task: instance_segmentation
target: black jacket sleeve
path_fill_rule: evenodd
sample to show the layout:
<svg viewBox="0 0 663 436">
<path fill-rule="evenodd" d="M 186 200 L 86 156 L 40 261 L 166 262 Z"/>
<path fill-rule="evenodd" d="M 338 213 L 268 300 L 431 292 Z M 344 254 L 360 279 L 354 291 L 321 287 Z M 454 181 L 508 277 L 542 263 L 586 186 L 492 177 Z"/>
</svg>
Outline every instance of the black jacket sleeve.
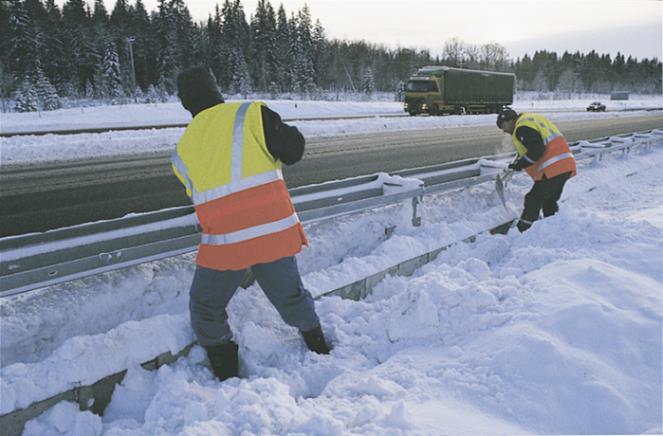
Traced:
<svg viewBox="0 0 663 436">
<path fill-rule="evenodd" d="M 530 166 L 543 156 L 546 149 L 541 136 L 539 132 L 529 127 L 521 126 L 516 129 L 516 136 L 527 149 L 527 153 L 515 162 L 514 167 L 519 170 Z"/>
<path fill-rule="evenodd" d="M 303 136 L 296 127 L 288 125 L 282 122 L 280 115 L 265 106 L 262 106 L 262 116 L 263 126 L 267 148 L 274 158 L 288 165 L 296 163 L 302 158 L 305 147 L 305 140 Z"/>
</svg>

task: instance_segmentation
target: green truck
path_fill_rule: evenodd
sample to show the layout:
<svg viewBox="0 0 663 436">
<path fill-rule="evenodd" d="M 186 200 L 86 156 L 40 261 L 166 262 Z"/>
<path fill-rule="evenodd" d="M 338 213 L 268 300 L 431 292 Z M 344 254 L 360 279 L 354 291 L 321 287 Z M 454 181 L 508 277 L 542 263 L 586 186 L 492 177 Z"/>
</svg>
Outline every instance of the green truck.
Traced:
<svg viewBox="0 0 663 436">
<path fill-rule="evenodd" d="M 510 73 L 464 69 L 442 66 L 427 66 L 420 69 L 408 80 L 405 90 L 405 97 L 404 110 L 413 116 L 422 113 L 427 113 L 431 115 L 477 113 L 498 113 L 504 106 L 512 104 L 514 91 L 515 75 Z"/>
</svg>

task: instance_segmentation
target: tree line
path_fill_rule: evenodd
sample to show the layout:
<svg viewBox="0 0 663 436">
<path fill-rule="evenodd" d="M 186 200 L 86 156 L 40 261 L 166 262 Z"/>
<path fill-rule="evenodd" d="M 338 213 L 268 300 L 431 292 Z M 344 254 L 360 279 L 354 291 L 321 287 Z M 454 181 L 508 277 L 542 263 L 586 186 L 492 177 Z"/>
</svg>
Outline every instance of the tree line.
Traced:
<svg viewBox="0 0 663 436">
<path fill-rule="evenodd" d="M 418 67 L 431 64 L 516 72 L 519 89 L 540 91 L 607 92 L 616 89 L 647 93 L 661 93 L 661 63 L 656 59 L 636 59 L 619 54 L 612 60 L 609 55 L 566 53 L 559 57 L 553 52 L 543 51 L 512 61 L 501 44 L 472 45 L 455 38 L 446 42 L 442 53 L 434 58 L 429 51 L 404 48 L 393 49 L 363 41 L 329 39 L 319 19 L 314 22 L 307 6 L 288 14 L 281 3 L 276 10 L 268 0 L 259 0 L 256 9 L 248 17 L 240 0 L 225 0 L 212 11 L 206 20 L 194 22 L 184 0 L 158 0 L 157 9 L 147 12 L 142 0 L 117 0 L 110 12 L 101 0 L 97 0 L 90 6 L 83 0 L 66 0 L 61 8 L 52 0 L 1 0 L 0 6 L 0 85 L 3 99 L 14 98 L 17 110 L 56 109 L 60 97 L 105 99 L 120 101 L 129 97 L 149 101 L 162 100 L 176 91 L 176 78 L 179 71 L 192 65 L 205 64 L 212 69 L 223 92 L 229 94 L 268 93 L 275 96 L 289 93 L 315 98 L 326 92 L 354 92 L 371 94 L 376 91 L 397 92 Z"/>
</svg>

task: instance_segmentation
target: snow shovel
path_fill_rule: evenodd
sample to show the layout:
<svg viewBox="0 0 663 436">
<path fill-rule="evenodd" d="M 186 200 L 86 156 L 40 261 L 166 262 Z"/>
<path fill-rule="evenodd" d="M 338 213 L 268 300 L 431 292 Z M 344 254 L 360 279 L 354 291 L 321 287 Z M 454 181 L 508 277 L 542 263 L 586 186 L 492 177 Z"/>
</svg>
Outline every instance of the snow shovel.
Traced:
<svg viewBox="0 0 663 436">
<path fill-rule="evenodd" d="M 507 186 L 513 175 L 514 171 L 508 168 L 499 171 L 496 177 L 495 184 L 495 189 L 505 209 L 509 210 L 506 201 L 505 194 L 504 192 Z"/>
</svg>

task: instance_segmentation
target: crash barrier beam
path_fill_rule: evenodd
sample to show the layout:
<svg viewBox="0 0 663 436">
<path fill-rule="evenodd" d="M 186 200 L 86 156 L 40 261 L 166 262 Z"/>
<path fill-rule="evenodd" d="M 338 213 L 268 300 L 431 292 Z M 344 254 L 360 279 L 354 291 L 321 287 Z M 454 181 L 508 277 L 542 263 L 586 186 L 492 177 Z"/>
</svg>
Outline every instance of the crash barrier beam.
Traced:
<svg viewBox="0 0 663 436">
<path fill-rule="evenodd" d="M 196 249 L 199 242 L 199 228 L 192 207 L 187 206 L 116 219 L 38 233 L 0 239 L 0 298 L 13 295 L 34 289 L 146 262 L 186 253 Z M 291 193 L 294 205 L 302 222 L 319 221 L 399 202 L 411 198 L 416 211 L 417 198 L 424 193 L 420 181 L 409 180 L 410 186 L 404 187 L 401 182 L 386 174 L 375 174 L 291 189 Z M 468 174 L 479 174 L 479 169 L 473 169 L 469 172 L 453 170 L 449 175 L 439 175 L 437 166 L 424 169 L 435 174 L 441 190 L 445 185 L 450 189 L 462 186 Z M 417 223 L 418 218 L 415 213 L 413 224 Z"/>
<path fill-rule="evenodd" d="M 186 206 L 33 234 L 0 238 L 0 298 L 71 280 L 194 251 L 199 243 L 199 229 L 192 207 Z M 507 161 L 514 155 L 507 153 L 482 158 L 474 158 L 400 171 L 391 176 L 385 173 L 368 175 L 290 189 L 294 205 L 301 220 L 306 223 L 330 219 L 411 199 L 413 211 L 412 224 L 416 226 L 421 222 L 416 209 L 423 196 L 465 187 L 490 180 L 495 177 L 496 167 L 481 165 L 480 160 Z M 663 129 L 581 142 L 570 144 L 578 159 L 587 158 L 631 147 L 635 144 L 651 143 L 653 138 L 663 137 Z"/>
<path fill-rule="evenodd" d="M 122 382 L 127 369 L 105 377 L 91 385 L 79 386 L 26 407 L 0 416 L 0 426 L 7 435 L 20 435 L 27 421 L 34 418 L 60 401 L 70 401 L 78 403 L 81 410 L 90 410 L 94 413 L 101 414 L 110 401 L 116 385 Z M 375 286 L 388 276 L 409 276 L 422 266 L 436 259 L 440 253 L 459 243 L 474 242 L 479 235 L 488 232 L 492 234 L 506 234 L 516 218 L 514 218 L 490 229 L 479 232 L 460 241 L 456 241 L 401 262 L 388 268 L 315 297 L 317 299 L 329 296 L 337 296 L 343 298 L 357 300 L 362 299 L 369 295 Z M 180 357 L 187 355 L 196 343 L 193 342 L 174 355 L 170 352 L 163 353 L 153 359 L 141 364 L 144 369 L 154 370 L 165 364 L 169 364 L 175 361 Z M 640 134 L 633 145 L 645 142 L 659 141 L 663 140 L 663 130 Z M 581 157 L 585 150 L 577 152 L 581 159 L 594 157 L 588 153 Z M 606 151 L 613 152 L 611 144 L 604 144 Z M 310 190 L 309 193 L 320 189 L 320 187 L 303 187 Z M 479 160 L 471 159 L 469 164 L 476 165 Z M 348 180 L 343 180 L 345 186 L 351 186 Z M 490 174 L 491 179 L 495 174 Z M 451 168 L 457 167 L 451 164 Z"/>
</svg>

